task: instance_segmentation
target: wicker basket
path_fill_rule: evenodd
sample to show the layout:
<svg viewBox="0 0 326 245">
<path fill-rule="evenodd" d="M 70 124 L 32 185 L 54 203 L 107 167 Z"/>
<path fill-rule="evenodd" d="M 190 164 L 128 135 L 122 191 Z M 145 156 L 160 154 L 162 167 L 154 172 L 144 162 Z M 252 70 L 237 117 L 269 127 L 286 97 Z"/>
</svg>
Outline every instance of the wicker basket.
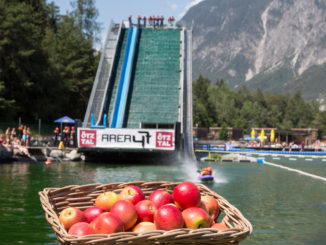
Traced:
<svg viewBox="0 0 326 245">
<path fill-rule="evenodd" d="M 70 206 L 77 207 L 83 210 L 93 205 L 96 198 L 99 194 L 105 191 L 112 191 L 119 193 L 126 185 L 135 185 L 141 188 L 147 198 L 151 192 L 157 189 L 166 189 L 170 194 L 178 183 L 166 182 L 130 182 L 128 183 L 94 184 L 81 186 L 73 185 L 60 188 L 46 188 L 39 193 L 42 206 L 45 212 L 46 219 L 51 225 L 57 236 L 58 241 L 63 244 L 110 244 L 114 245 L 123 244 L 141 245 L 148 244 L 185 244 L 237 244 L 248 236 L 252 231 L 252 227 L 250 223 L 241 213 L 238 209 L 231 205 L 228 201 L 205 186 L 201 184 L 196 184 L 202 195 L 210 195 L 216 198 L 220 206 L 221 214 L 219 219 L 231 229 L 224 231 L 219 231 L 215 229 L 205 228 L 194 230 L 184 228 L 167 231 L 158 230 L 146 232 L 138 234 L 133 232 L 120 232 L 109 235 L 101 234 L 89 235 L 81 237 L 70 235 L 67 232 L 59 221 L 58 214 L 65 208 Z"/>
</svg>

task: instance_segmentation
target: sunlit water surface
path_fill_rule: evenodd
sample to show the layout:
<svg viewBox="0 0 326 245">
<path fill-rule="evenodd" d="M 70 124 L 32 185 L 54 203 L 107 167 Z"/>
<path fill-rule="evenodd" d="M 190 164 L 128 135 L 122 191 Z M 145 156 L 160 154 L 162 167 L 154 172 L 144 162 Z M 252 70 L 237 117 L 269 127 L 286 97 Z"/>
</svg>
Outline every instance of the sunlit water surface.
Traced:
<svg viewBox="0 0 326 245">
<path fill-rule="evenodd" d="M 206 185 L 210 188 L 221 195 L 240 210 L 243 214 L 253 225 L 254 232 L 240 244 L 311 244 L 322 245 L 326 244 L 326 182 L 296 173 L 262 164 L 250 163 L 216 163 L 209 165 L 213 167 L 215 181 Z M 46 187 L 62 187 L 68 185 L 81 185 L 93 183 L 104 183 L 138 181 L 182 181 L 189 180 L 197 183 L 196 170 L 207 165 L 203 163 L 177 163 L 169 165 L 141 165 L 119 164 L 121 165 L 75 162 L 65 162 L 46 165 L 42 163 L 20 163 L 0 164 L 0 244 L 57 244 L 53 230 L 46 221 L 39 200 L 38 192 Z M 308 161 L 304 159 L 290 160 L 286 157 L 278 160 L 268 159 L 268 161 L 304 171 L 321 176 L 326 177 L 326 163 L 319 159 Z"/>
</svg>

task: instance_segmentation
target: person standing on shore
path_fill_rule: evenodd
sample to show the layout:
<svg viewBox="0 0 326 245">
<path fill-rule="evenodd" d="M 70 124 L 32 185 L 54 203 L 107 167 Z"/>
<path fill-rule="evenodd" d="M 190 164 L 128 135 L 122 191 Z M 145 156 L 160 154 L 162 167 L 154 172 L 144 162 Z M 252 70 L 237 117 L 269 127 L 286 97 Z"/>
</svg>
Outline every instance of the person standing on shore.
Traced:
<svg viewBox="0 0 326 245">
<path fill-rule="evenodd" d="M 19 126 L 17 130 L 18 132 L 18 138 L 20 141 L 23 137 L 22 138 L 23 134 L 23 130 L 24 126 L 22 124 L 20 125 Z"/>
<path fill-rule="evenodd" d="M 70 145 L 74 147 L 76 146 L 76 141 L 75 137 L 76 139 L 76 134 L 75 127 L 73 126 L 71 127 L 70 136 Z"/>
<path fill-rule="evenodd" d="M 28 126 L 27 128 L 27 136 L 26 147 L 29 147 L 31 140 L 31 134 L 32 136 L 30 128 Z"/>
<path fill-rule="evenodd" d="M 2 147 L 4 142 L 3 137 L 2 133 L 1 135 L 0 133 L 0 149 Z"/>
<path fill-rule="evenodd" d="M 300 145 L 300 152 L 304 151 L 304 148 L 305 144 L 303 140 Z"/>
<path fill-rule="evenodd" d="M 320 147 L 320 140 L 317 139 L 314 144 L 314 148 L 315 152 L 318 152 Z"/>
<path fill-rule="evenodd" d="M 16 136 L 16 129 L 14 128 L 12 128 L 10 137 L 11 139 L 12 142 L 15 138 Z"/>
<path fill-rule="evenodd" d="M 22 144 L 20 145 L 25 146 L 27 145 L 27 130 L 26 126 L 24 126 L 22 132 L 22 139 L 21 137 Z"/>
<path fill-rule="evenodd" d="M 63 136 L 64 146 L 69 146 L 70 134 L 70 130 L 69 126 L 65 126 L 64 130 L 63 131 Z"/>
<path fill-rule="evenodd" d="M 5 135 L 6 139 L 5 137 L 6 142 L 4 143 L 9 144 L 10 142 L 10 127 L 8 127 L 5 132 Z"/>
<path fill-rule="evenodd" d="M 59 128 L 60 127 L 56 127 L 53 132 L 53 142 L 54 146 L 57 146 L 58 144 Z"/>
</svg>

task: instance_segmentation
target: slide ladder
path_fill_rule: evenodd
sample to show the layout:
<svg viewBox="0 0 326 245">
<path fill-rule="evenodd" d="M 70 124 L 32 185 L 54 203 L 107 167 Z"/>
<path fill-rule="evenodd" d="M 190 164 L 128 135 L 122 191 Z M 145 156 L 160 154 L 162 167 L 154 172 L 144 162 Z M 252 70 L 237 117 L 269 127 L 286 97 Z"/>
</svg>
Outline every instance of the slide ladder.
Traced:
<svg viewBox="0 0 326 245">
<path fill-rule="evenodd" d="M 121 72 L 119 84 L 111 120 L 110 124 L 111 128 L 121 128 L 123 123 L 125 112 L 128 97 L 128 93 L 130 84 L 134 57 L 137 43 L 138 35 L 139 31 L 137 27 L 130 27 L 127 44 L 124 57 L 122 70 Z"/>
<path fill-rule="evenodd" d="M 112 21 L 103 47 L 100 61 L 93 86 L 88 104 L 83 123 L 83 127 L 88 127 L 92 126 L 97 125 L 102 121 L 103 117 L 103 109 L 106 99 L 107 91 L 111 76 L 113 67 L 114 66 L 116 49 L 118 44 L 121 30 L 122 24 L 114 24 Z M 103 121 L 104 126 L 106 122 Z"/>
</svg>

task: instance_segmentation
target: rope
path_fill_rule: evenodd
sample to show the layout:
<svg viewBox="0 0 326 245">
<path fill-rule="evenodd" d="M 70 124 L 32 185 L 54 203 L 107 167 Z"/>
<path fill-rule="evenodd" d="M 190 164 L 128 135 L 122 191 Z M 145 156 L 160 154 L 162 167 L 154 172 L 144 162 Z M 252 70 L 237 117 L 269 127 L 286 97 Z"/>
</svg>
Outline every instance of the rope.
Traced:
<svg viewBox="0 0 326 245">
<path fill-rule="evenodd" d="M 303 175 L 317 179 L 321 180 L 326 182 L 326 178 L 316 175 L 305 172 L 297 169 L 292 169 L 294 168 L 287 167 L 273 163 L 269 162 L 265 162 L 264 160 L 264 164 L 265 164 L 276 167 L 288 170 L 289 171 L 296 172 Z"/>
</svg>

